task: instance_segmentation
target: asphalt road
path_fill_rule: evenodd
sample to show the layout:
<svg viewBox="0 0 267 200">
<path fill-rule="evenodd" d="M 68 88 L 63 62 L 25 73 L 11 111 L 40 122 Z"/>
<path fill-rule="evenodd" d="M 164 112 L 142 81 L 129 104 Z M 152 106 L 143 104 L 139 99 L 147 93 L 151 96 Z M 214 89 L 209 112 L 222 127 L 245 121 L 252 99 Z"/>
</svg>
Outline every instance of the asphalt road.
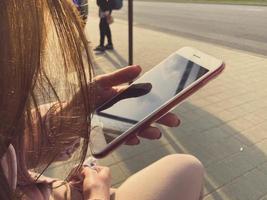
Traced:
<svg viewBox="0 0 267 200">
<path fill-rule="evenodd" d="M 187 37 L 219 44 L 256 53 L 260 54 L 267 55 L 267 6 L 252 6 L 230 5 L 197 4 L 164 3 L 152 2 L 144 2 L 134 1 L 134 21 L 135 25 L 140 26 Z M 124 6 L 122 10 L 112 12 L 115 17 L 127 20 L 127 1 L 124 1 Z"/>
</svg>

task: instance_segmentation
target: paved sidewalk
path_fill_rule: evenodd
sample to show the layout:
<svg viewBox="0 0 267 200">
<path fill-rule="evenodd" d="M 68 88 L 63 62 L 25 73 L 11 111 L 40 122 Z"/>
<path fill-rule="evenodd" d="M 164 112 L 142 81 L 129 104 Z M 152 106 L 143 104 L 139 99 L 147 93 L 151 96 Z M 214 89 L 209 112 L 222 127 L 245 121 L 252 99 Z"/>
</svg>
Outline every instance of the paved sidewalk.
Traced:
<svg viewBox="0 0 267 200">
<path fill-rule="evenodd" d="M 223 74 L 174 110 L 180 116 L 182 123 L 180 127 L 171 129 L 162 126 L 163 137 L 158 141 L 144 141 L 136 147 L 123 146 L 111 155 L 99 162 L 111 167 L 113 177 L 112 184 L 117 187 L 132 174 L 166 155 L 174 153 L 189 153 L 194 155 L 202 161 L 206 169 L 205 200 L 267 200 L 267 86 L 267 57 L 231 49 L 214 44 L 210 44 L 137 27 L 134 28 L 134 63 L 142 65 L 144 73 L 173 52 L 182 47 L 187 46 L 195 47 L 216 57 L 220 58 L 226 62 L 226 69 Z M 115 50 L 101 54 L 95 55 L 96 65 L 96 73 L 99 74 L 113 71 L 127 65 L 128 51 L 127 22 L 115 19 L 115 23 L 111 25 Z M 98 20 L 94 6 L 89 8 L 93 14 L 89 18 L 89 22 L 85 30 L 90 36 L 91 46 L 94 47 L 98 45 L 99 38 L 98 33 Z M 54 167 L 54 173 L 58 170 Z"/>
<path fill-rule="evenodd" d="M 227 67 L 223 75 L 208 85 L 175 110 L 182 120 L 182 124 L 179 128 L 171 129 L 162 127 L 164 137 L 159 141 L 145 141 L 137 147 L 123 147 L 100 162 L 111 167 L 113 174 L 113 185 L 119 185 L 129 176 L 163 156 L 174 153 L 191 153 L 200 159 L 206 167 L 205 200 L 222 200 L 231 199 L 246 200 L 267 199 L 267 122 L 267 57 L 260 56 L 215 45 L 171 35 L 142 28 L 134 27 L 134 63 L 139 64 L 143 67 L 144 72 L 148 70 L 170 54 L 183 46 L 192 46 L 224 60 Z M 95 72 L 100 73 L 110 72 L 123 67 L 127 64 L 128 55 L 127 22 L 115 19 L 115 23 L 111 25 L 115 50 L 96 55 L 97 68 Z M 98 43 L 99 39 L 98 32 L 98 20 L 97 15 L 89 16 L 89 22 L 86 30 L 94 48 Z"/>
</svg>

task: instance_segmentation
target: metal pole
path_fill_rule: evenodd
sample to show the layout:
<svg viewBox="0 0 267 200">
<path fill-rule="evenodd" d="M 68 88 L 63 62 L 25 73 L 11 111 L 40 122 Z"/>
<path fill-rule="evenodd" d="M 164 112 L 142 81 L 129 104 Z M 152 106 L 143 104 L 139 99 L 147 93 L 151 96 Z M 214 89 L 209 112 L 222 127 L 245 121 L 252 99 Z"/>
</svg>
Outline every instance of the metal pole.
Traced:
<svg viewBox="0 0 267 200">
<path fill-rule="evenodd" d="M 128 0 L 128 34 L 129 46 L 128 44 L 129 50 L 129 55 L 128 64 L 131 65 L 133 64 L 133 0 Z"/>
</svg>

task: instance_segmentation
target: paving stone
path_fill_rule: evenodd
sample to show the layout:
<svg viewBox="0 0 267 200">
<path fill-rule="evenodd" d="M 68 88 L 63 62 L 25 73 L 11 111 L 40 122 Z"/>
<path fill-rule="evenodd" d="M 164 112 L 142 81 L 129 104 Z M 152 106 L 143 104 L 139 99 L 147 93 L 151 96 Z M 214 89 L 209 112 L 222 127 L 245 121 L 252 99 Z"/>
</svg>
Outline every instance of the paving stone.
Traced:
<svg viewBox="0 0 267 200">
<path fill-rule="evenodd" d="M 226 197 L 227 196 L 232 198 L 230 199 L 245 200 L 257 200 L 265 194 L 267 186 L 266 180 L 267 176 L 263 174 L 257 170 L 253 170 L 242 176 L 236 179 L 230 183 L 219 189 L 216 193 L 224 193 Z"/>
<path fill-rule="evenodd" d="M 125 174 L 128 176 L 129 176 L 137 172 L 145 167 L 146 167 L 146 163 L 143 158 L 142 156 L 136 156 L 131 159 L 127 160 L 126 160 L 122 162 L 118 163 L 118 164 L 124 173 Z"/>
<path fill-rule="evenodd" d="M 112 180 L 111 184 L 114 185 L 115 185 L 122 182 L 123 181 L 127 178 L 127 176 L 124 172 L 120 167 L 119 165 L 114 165 L 110 167 L 112 178 Z"/>
<path fill-rule="evenodd" d="M 229 196 L 222 191 L 221 190 L 217 190 L 219 191 L 216 191 L 204 197 L 204 200 L 237 200 L 236 198 L 232 197 Z"/>
<path fill-rule="evenodd" d="M 255 126 L 252 128 L 244 131 L 240 134 L 236 136 L 239 140 L 249 145 L 252 145 L 260 142 L 264 140 L 265 139 L 267 139 L 266 130 L 264 126 L 265 125 L 260 124 L 256 126 Z"/>
<path fill-rule="evenodd" d="M 266 194 L 267 192 L 267 174 L 263 173 L 262 171 L 258 169 L 255 169 L 244 175 L 244 177 L 241 177 L 239 181 L 240 182 L 235 184 L 242 184 L 242 182 L 247 182 L 250 186 L 251 190 L 257 191 L 259 192 L 259 196 L 258 194 L 257 199 L 262 196 Z M 256 195 L 255 196 L 256 198 Z"/>
<path fill-rule="evenodd" d="M 265 195 L 258 200 L 267 200 L 267 192 L 266 195 Z"/>
<path fill-rule="evenodd" d="M 257 166 L 258 169 L 267 175 L 267 162 L 266 162 L 262 164 Z"/>
<path fill-rule="evenodd" d="M 98 161 L 100 165 L 105 166 L 110 166 L 117 162 L 117 161 L 112 154 L 110 155 L 109 155 L 106 157 L 102 159 L 99 159 Z"/>
</svg>

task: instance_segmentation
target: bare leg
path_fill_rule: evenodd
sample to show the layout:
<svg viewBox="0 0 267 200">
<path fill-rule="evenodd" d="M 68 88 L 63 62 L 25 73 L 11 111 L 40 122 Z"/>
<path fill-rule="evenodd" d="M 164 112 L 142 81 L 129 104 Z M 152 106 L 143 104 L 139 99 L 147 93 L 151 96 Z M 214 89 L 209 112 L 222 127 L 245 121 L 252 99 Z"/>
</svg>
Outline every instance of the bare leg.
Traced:
<svg viewBox="0 0 267 200">
<path fill-rule="evenodd" d="M 121 185 L 116 191 L 114 195 L 112 195 L 112 199 L 117 200 L 184 200 L 197 200 L 201 199 L 202 194 L 203 178 L 204 170 L 202 165 L 195 157 L 188 155 L 178 154 L 174 154 L 163 158 L 151 165 L 132 176 Z"/>
</svg>

